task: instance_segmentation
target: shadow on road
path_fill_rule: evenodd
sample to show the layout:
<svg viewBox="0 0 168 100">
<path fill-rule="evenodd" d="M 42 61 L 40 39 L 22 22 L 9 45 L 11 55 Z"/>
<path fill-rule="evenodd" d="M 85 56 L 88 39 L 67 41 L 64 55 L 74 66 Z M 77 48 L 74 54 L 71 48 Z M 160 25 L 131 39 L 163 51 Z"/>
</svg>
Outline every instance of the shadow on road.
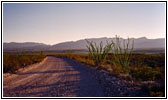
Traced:
<svg viewBox="0 0 168 100">
<path fill-rule="evenodd" d="M 25 83 L 13 88 L 6 88 L 3 90 L 5 98 L 6 97 L 53 97 L 103 97 L 104 95 L 103 90 L 101 87 L 101 86 L 92 74 L 87 68 L 85 65 L 74 60 L 66 58 L 62 58 L 50 57 L 50 60 L 49 58 L 48 63 L 53 63 L 53 65 L 51 66 L 47 66 L 47 64 L 45 64 L 39 68 L 43 68 L 48 67 L 48 69 L 43 71 L 44 70 L 38 70 L 40 71 L 34 70 L 27 72 L 22 72 L 16 74 L 20 77 L 24 77 L 33 76 L 31 77 L 35 78 L 30 81 L 25 82 Z M 63 66 L 57 65 L 61 62 L 58 62 L 61 61 L 64 63 Z M 60 66 L 59 67 L 59 68 L 56 67 Z M 35 76 L 36 73 L 36 78 Z"/>
</svg>

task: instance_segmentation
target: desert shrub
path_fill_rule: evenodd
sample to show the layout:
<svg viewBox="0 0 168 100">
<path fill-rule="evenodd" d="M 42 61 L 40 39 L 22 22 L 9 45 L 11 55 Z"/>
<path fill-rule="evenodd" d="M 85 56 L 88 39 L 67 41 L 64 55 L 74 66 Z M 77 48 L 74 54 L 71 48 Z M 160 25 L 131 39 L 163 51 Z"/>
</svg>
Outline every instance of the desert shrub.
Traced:
<svg viewBox="0 0 168 100">
<path fill-rule="evenodd" d="M 154 68 L 157 67 L 163 67 L 165 64 L 165 56 L 164 55 L 156 54 L 134 54 L 132 55 L 131 64 L 135 66 L 147 65 Z"/>
<path fill-rule="evenodd" d="M 124 39 L 123 42 L 123 47 L 121 46 L 121 42 L 119 38 L 119 37 L 116 36 L 116 42 L 112 41 L 113 45 L 113 46 L 112 50 L 113 58 L 111 61 L 113 65 L 119 66 L 123 68 L 125 70 L 127 70 L 128 66 L 129 68 L 130 61 L 132 54 L 134 46 L 134 42 L 133 40 L 131 49 L 129 49 L 130 45 L 130 42 L 129 37 L 126 43 Z"/>
<path fill-rule="evenodd" d="M 104 48 L 103 45 L 102 40 L 100 43 L 98 47 L 97 44 L 95 42 L 91 41 L 91 42 L 87 40 L 85 41 L 87 41 L 87 45 L 86 45 L 88 49 L 89 53 L 89 54 L 92 58 L 94 62 L 95 65 L 97 66 L 103 64 L 105 60 L 108 55 L 109 51 L 111 50 L 112 44 L 113 43 L 108 43 L 107 41 L 107 44 Z"/>
<path fill-rule="evenodd" d="M 8 54 L 5 54 L 3 57 L 3 71 L 6 72 L 11 71 L 12 72 L 18 69 L 19 63 L 18 59 L 19 59 L 18 55 L 12 55 L 12 56 Z"/>
<path fill-rule="evenodd" d="M 115 65 L 113 66 L 112 67 L 112 73 L 118 75 L 123 72 L 123 71 L 122 67 Z"/>
<path fill-rule="evenodd" d="M 31 59 L 28 55 L 24 56 L 26 55 L 20 55 L 18 61 L 20 62 L 20 66 L 24 66 L 29 65 L 33 63 L 32 58 Z"/>
<path fill-rule="evenodd" d="M 13 55 L 5 54 L 3 56 L 3 71 L 4 73 L 9 72 L 14 72 L 19 69 L 19 68 L 24 67 L 28 65 L 42 61 L 45 57 L 45 55 L 44 55 L 40 53 L 41 54 L 31 54 L 27 55 L 29 54 L 25 54 L 15 55 L 17 54 Z"/>
<path fill-rule="evenodd" d="M 160 79 L 162 75 L 162 73 L 158 71 L 153 69 L 152 67 L 147 66 L 144 66 L 140 67 L 131 67 L 130 69 L 130 73 L 129 73 L 132 77 L 133 79 L 138 80 L 146 81 Z"/>
</svg>

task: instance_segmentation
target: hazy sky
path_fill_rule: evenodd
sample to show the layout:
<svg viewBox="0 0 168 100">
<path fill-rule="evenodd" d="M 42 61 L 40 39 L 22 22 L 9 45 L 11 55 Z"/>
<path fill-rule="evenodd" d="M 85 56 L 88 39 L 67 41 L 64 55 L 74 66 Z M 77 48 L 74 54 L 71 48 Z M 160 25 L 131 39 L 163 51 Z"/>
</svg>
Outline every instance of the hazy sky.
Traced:
<svg viewBox="0 0 168 100">
<path fill-rule="evenodd" d="M 166 32 L 165 9 L 165 3 L 33 3 L 3 3 L 3 42 L 39 42 L 49 44 L 55 44 L 60 42 L 69 41 L 73 41 L 86 38 L 109 37 L 114 37 L 116 34 L 124 38 L 131 37 L 136 37 L 134 38 L 145 36 L 148 38 L 161 38 L 165 37 Z"/>
</svg>

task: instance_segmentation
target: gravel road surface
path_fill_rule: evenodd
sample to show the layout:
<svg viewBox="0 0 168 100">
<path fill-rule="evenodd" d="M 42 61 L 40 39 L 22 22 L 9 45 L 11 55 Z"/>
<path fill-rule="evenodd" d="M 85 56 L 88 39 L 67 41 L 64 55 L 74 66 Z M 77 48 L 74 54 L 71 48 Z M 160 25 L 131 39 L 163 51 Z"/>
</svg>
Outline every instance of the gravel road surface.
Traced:
<svg viewBox="0 0 168 100">
<path fill-rule="evenodd" d="M 91 72 L 88 71 L 87 67 L 85 67 L 85 65 L 74 60 L 69 59 L 65 58 L 58 58 L 50 56 L 46 58 L 45 59 L 45 60 L 39 64 L 37 64 L 33 66 L 26 67 L 23 71 L 20 71 L 15 74 L 10 75 L 6 77 L 3 77 L 3 96 L 6 97 L 102 97 L 104 96 L 104 92 L 102 87 Z"/>
</svg>

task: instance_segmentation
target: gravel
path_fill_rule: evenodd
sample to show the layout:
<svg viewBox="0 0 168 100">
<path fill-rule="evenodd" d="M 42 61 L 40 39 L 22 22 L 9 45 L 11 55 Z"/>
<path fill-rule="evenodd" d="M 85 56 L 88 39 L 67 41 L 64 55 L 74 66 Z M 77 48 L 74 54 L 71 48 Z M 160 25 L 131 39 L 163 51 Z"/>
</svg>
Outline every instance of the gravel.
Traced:
<svg viewBox="0 0 168 100">
<path fill-rule="evenodd" d="M 141 86 L 134 84 L 133 82 L 127 81 L 123 79 L 110 74 L 107 71 L 103 70 L 99 70 L 95 67 L 87 65 L 84 64 L 74 60 L 66 58 L 58 58 L 50 56 L 43 61 L 43 62 L 32 67 L 27 67 L 26 69 L 14 74 L 3 77 L 3 96 L 6 97 L 139 97 L 148 96 L 143 90 L 142 92 Z"/>
</svg>

